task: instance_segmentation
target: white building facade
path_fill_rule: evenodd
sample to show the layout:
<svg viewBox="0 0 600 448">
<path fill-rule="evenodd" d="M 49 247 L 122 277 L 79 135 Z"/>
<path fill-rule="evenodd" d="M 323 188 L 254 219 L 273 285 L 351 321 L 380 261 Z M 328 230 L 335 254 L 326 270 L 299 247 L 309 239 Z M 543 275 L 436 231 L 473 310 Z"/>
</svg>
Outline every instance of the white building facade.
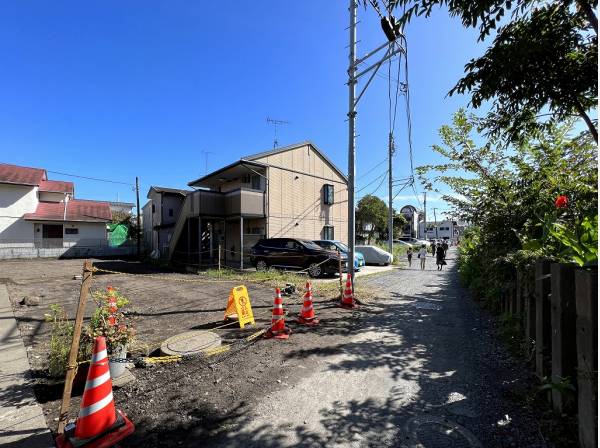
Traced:
<svg viewBox="0 0 600 448">
<path fill-rule="evenodd" d="M 424 222 L 419 222 L 419 238 L 426 239 L 448 239 L 456 242 L 461 236 L 466 228 L 468 227 L 467 223 L 461 221 L 451 220 L 443 220 L 441 221 L 427 222 L 426 228 Z"/>
<path fill-rule="evenodd" d="M 70 182 L 48 180 L 45 169 L 24 167 L 7 164 L 0 164 L 0 258 L 22 258 L 72 256 L 105 255 L 107 244 L 107 223 L 111 221 L 111 211 L 108 202 L 74 199 L 74 184 Z"/>
</svg>

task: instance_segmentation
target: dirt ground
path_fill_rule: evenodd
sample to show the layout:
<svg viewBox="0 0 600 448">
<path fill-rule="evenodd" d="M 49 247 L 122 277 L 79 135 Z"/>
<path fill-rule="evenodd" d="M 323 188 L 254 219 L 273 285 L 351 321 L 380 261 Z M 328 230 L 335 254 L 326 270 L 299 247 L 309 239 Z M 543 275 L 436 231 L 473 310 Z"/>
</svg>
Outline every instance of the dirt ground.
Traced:
<svg viewBox="0 0 600 448">
<path fill-rule="evenodd" d="M 343 341 L 357 323 L 360 313 L 339 309 L 331 298 L 324 297 L 317 282 L 313 287 L 315 309 L 323 324 L 313 329 L 297 325 L 289 318 L 286 323 L 294 330 L 289 341 L 259 339 L 240 350 L 205 360 L 198 359 L 131 370 L 137 380 L 115 390 L 116 406 L 128 414 L 136 426 L 135 434 L 123 442 L 121 446 L 181 446 L 185 442 L 186 427 L 203 428 L 206 446 L 222 446 L 223 441 L 229 440 L 227 421 L 244 413 L 263 395 L 294 384 L 315 369 L 321 361 L 315 356 L 289 362 L 288 353 L 301 350 L 313 352 L 321 347 L 332 347 Z M 157 268 L 130 262 L 93 260 L 97 268 L 126 272 L 132 275 L 95 273 L 91 291 L 111 285 L 131 300 L 130 310 L 136 326 L 138 340 L 150 353 L 167 338 L 188 330 L 211 329 L 223 323 L 223 313 L 229 292 L 238 283 L 224 280 L 200 281 L 198 276 L 161 271 Z M 36 397 L 42 405 L 49 427 L 55 431 L 64 381 L 48 379 L 46 372 L 51 327 L 44 319 L 50 304 L 57 303 L 63 306 L 70 317 L 75 316 L 81 281 L 73 278 L 82 272 L 82 260 L 17 260 L 0 262 L 0 281 L 6 282 L 32 369 Z M 257 325 L 243 330 L 233 327 L 215 330 L 225 343 L 238 341 L 270 323 L 274 292 L 271 286 L 247 283 Z M 284 307 L 295 317 L 302 304 L 301 291 L 284 299 Z M 40 306 L 19 305 L 25 296 L 41 297 Z M 71 406 L 71 416 L 76 417 L 81 391 L 76 391 Z M 85 317 L 91 314 L 95 304 L 89 300 Z"/>
</svg>

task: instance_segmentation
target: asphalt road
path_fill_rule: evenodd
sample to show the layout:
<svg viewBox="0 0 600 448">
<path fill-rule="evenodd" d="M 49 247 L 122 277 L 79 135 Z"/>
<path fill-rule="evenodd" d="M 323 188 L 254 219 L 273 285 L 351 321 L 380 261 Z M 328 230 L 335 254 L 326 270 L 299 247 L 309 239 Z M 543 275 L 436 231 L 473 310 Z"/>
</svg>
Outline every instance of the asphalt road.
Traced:
<svg viewBox="0 0 600 448">
<path fill-rule="evenodd" d="M 299 350 L 288 355 L 288 359 L 317 364 L 317 368 L 298 382 L 265 395 L 243 427 L 236 429 L 235 446 L 287 447 L 298 446 L 383 447 L 546 447 L 533 414 L 524 404 L 523 380 L 530 373 L 505 352 L 494 334 L 491 319 L 479 309 L 459 283 L 454 259 L 455 253 L 451 250 L 444 271 L 437 271 L 433 258 L 428 258 L 426 270 L 420 271 L 417 260 L 409 270 L 395 270 L 367 281 L 383 291 L 373 305 L 362 307 L 360 323 L 344 343 L 311 350 Z"/>
</svg>

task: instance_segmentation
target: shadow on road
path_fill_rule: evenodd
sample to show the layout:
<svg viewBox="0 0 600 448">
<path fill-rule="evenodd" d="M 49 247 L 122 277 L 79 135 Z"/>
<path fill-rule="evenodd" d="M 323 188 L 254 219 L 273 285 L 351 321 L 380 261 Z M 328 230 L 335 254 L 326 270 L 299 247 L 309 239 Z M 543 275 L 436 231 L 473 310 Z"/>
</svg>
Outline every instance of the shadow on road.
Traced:
<svg viewBox="0 0 600 448">
<path fill-rule="evenodd" d="M 344 359 L 327 367 L 331 371 L 342 373 L 384 368 L 393 379 L 414 383 L 414 391 L 409 396 L 402 387 L 394 388 L 385 400 L 370 398 L 323 404 L 316 410 L 322 430 L 314 431 L 290 414 L 290 424 L 278 426 L 267 423 L 254 427 L 253 406 L 245 402 L 231 402 L 230 411 L 218 410 L 186 398 L 176 401 L 181 415 L 165 417 L 158 423 L 152 418 L 136 422 L 138 432 L 122 446 L 165 446 L 254 447 L 270 448 L 290 446 L 289 436 L 297 440 L 292 446 L 311 447 L 338 446 L 401 447 L 434 446 L 545 447 L 534 412 L 522 404 L 529 385 L 526 379 L 532 377 L 524 366 L 515 363 L 495 340 L 492 320 L 475 306 L 459 284 L 454 264 L 450 263 L 444 273 L 428 272 L 426 282 L 415 292 L 405 291 L 406 275 L 398 271 L 372 280 L 373 286 L 388 290 L 388 301 L 354 312 L 340 310 L 339 318 L 326 320 L 319 327 L 298 329 L 297 334 L 309 331 L 323 337 L 334 334 L 353 336 L 348 342 L 311 349 L 294 349 L 287 354 L 286 359 L 310 362 L 342 353 Z M 274 402 L 273 413 L 286 414 L 286 402 Z M 244 375 L 241 363 L 238 374 Z"/>
</svg>

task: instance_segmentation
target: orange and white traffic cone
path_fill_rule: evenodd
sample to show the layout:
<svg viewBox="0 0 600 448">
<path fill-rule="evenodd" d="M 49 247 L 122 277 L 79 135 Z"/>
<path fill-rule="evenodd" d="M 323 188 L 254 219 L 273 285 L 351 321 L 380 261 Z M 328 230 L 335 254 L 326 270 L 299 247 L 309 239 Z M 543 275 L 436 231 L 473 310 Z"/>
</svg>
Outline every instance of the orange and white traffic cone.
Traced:
<svg viewBox="0 0 600 448">
<path fill-rule="evenodd" d="M 319 324 L 319 319 L 315 317 L 312 294 L 312 286 L 310 282 L 306 282 L 305 291 L 303 305 L 299 316 L 296 321 L 301 324 L 309 326 L 313 326 Z"/>
<path fill-rule="evenodd" d="M 105 337 L 96 337 L 89 370 L 81 404 L 79 415 L 74 428 L 67 431 L 56 439 L 57 448 L 78 447 L 83 446 L 91 448 L 108 448 L 113 446 L 118 442 L 134 432 L 134 426 L 124 413 L 115 410 Z"/>
<path fill-rule="evenodd" d="M 357 307 L 357 305 L 353 296 L 353 292 L 352 279 L 351 274 L 348 273 L 347 276 L 345 288 L 340 305 L 340 306 L 344 308 L 351 309 Z"/>
<path fill-rule="evenodd" d="M 265 338 L 288 339 L 291 333 L 291 329 L 285 325 L 285 317 L 283 307 L 283 298 L 282 300 L 280 289 L 276 287 L 276 296 L 274 299 L 274 304 L 272 314 L 272 319 L 271 326 L 265 334 Z"/>
</svg>

